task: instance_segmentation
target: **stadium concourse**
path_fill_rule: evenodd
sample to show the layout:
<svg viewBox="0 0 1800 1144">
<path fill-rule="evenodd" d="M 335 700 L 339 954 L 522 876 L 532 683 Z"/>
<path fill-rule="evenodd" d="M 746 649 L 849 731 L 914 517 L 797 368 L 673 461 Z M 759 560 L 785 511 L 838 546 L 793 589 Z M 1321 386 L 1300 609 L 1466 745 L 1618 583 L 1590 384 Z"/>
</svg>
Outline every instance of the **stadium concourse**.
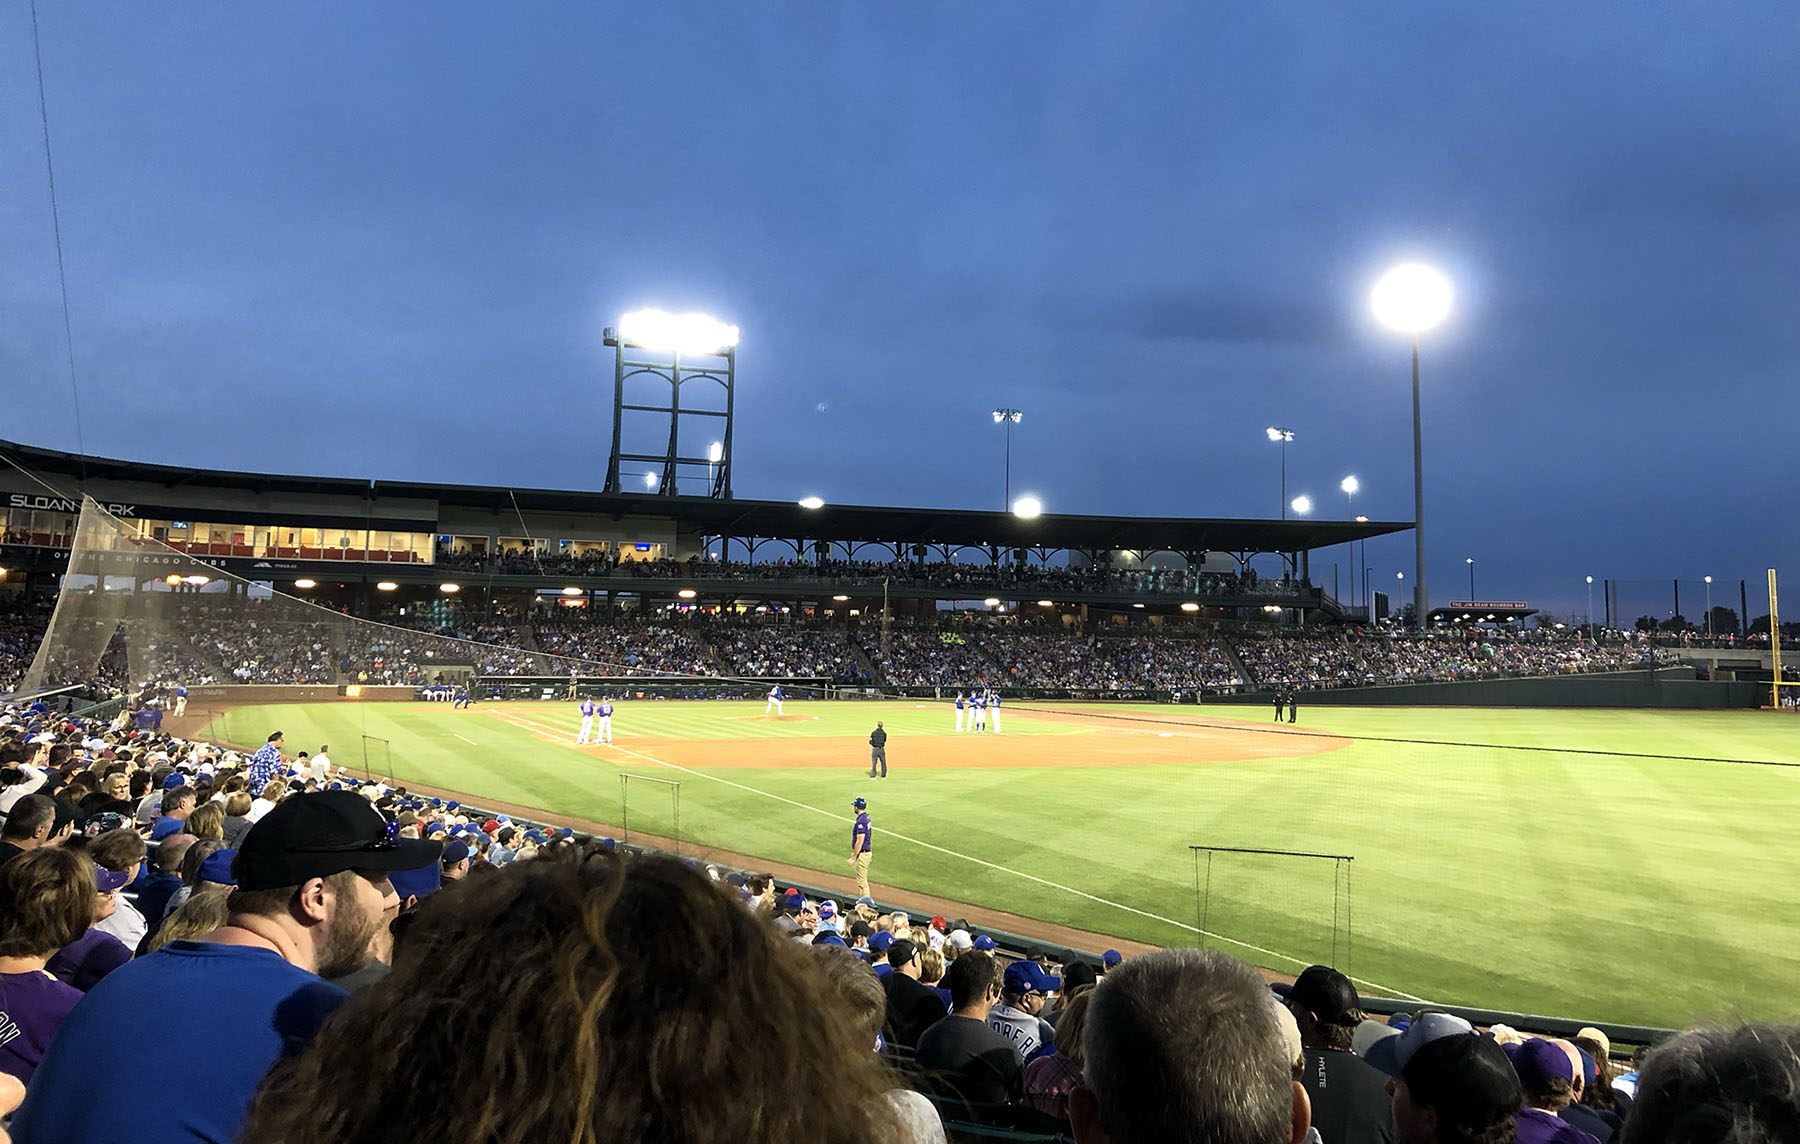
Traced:
<svg viewBox="0 0 1800 1144">
<path fill-rule="evenodd" d="M 297 760 L 278 734 L 255 753 L 234 752 L 149 731 L 59 715 L 38 702 L 0 714 L 0 981 L 10 1036 L 0 1047 L 1 1091 L 18 1141 L 363 1140 L 393 1133 L 424 1108 L 466 1108 L 470 1139 L 1020 1140 L 1119 1139 L 1119 1100 L 1177 1130 L 1247 1106 L 1270 1108 L 1270 1123 L 1206 1139 L 1372 1142 L 1406 1139 L 1421 1106 L 1470 1129 L 1453 1140 L 1777 1140 L 1800 1119 L 1800 1032 L 1756 1027 L 1675 1035 L 1635 1059 L 1601 1029 L 1582 1027 L 1566 1039 L 1424 1011 L 1371 1019 L 1351 981 L 1322 965 L 1269 989 L 1251 968 L 1218 952 L 1050 949 L 906 902 L 840 899 L 756 869 L 675 857 Z M 418 1030 L 476 1020 L 478 1045 L 418 1052 Z M 1134 1075 L 1230 1075 L 1196 1095 L 1134 1085 Z M 145 1060 L 135 1028 L 182 1049 L 185 1077 Z M 1182 1030 L 1146 1037 L 1148 1010 Z M 1670 1134 L 1685 1118 L 1709 1130 Z"/>
</svg>

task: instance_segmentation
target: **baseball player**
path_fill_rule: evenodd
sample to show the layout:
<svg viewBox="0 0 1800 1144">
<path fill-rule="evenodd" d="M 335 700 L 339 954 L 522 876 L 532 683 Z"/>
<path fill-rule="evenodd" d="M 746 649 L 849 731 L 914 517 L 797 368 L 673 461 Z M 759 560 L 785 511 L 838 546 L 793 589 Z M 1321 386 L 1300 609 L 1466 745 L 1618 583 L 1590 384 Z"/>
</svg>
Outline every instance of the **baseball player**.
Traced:
<svg viewBox="0 0 1800 1144">
<path fill-rule="evenodd" d="M 847 863 L 854 869 L 860 898 L 870 897 L 867 873 L 872 854 L 872 828 L 865 798 L 857 797 L 851 804 L 857 815 L 853 824 L 851 853 Z"/>
<path fill-rule="evenodd" d="M 887 778 L 887 761 L 885 747 L 887 736 L 882 722 L 878 721 L 876 727 L 869 737 L 871 750 L 870 779 Z M 879 765 L 880 772 L 877 776 L 877 765 Z"/>
<path fill-rule="evenodd" d="M 954 702 L 956 720 L 955 729 L 959 734 L 965 730 L 965 699 L 960 689 L 956 694 Z"/>
<path fill-rule="evenodd" d="M 1001 705 L 1001 698 L 999 692 L 990 692 L 988 703 L 988 716 L 992 732 L 996 734 L 1001 733 L 1000 709 Z"/>
<path fill-rule="evenodd" d="M 175 704 L 173 714 L 177 717 L 184 716 L 188 699 L 188 691 L 184 684 L 177 683 L 175 690 Z"/>
<path fill-rule="evenodd" d="M 609 700 L 601 700 L 597 706 L 597 714 L 598 720 L 596 741 L 601 744 L 613 745 L 612 727 L 613 705 Z"/>
<path fill-rule="evenodd" d="M 974 692 L 971 701 L 972 708 L 970 730 L 978 733 L 985 730 L 986 706 L 986 700 L 980 692 Z"/>
<path fill-rule="evenodd" d="M 782 704 L 783 700 L 783 694 L 780 685 L 775 685 L 768 693 L 765 708 L 765 715 L 769 713 L 771 708 L 779 715 L 783 714 Z"/>
<path fill-rule="evenodd" d="M 596 703 L 591 699 L 585 699 L 580 703 L 581 722 L 579 734 L 577 740 L 577 744 L 588 744 L 591 739 L 596 711 Z"/>
</svg>

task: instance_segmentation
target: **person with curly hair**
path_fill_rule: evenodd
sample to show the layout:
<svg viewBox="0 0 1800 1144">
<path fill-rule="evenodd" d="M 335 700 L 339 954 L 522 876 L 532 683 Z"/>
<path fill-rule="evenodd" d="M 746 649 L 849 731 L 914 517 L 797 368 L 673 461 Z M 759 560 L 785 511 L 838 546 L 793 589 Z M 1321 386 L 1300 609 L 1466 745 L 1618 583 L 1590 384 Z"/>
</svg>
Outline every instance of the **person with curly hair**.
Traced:
<svg viewBox="0 0 1800 1144">
<path fill-rule="evenodd" d="M 808 948 L 786 940 L 707 876 L 674 858 L 585 857 L 559 850 L 555 856 L 513 866 L 424 901 L 388 976 L 337 1013 L 306 1051 L 272 1073 L 252 1109 L 245 1139 L 301 1144 L 388 1144 L 398 1124 L 410 1135 L 450 1144 L 657 1142 L 884 1144 L 902 1139 L 881 1072 L 869 1067 L 870 1029 L 842 1006 L 818 1004 L 831 990 Z M 420 1029 L 460 1027 L 474 1013 L 482 1018 L 481 1036 L 443 1038 L 421 1052 Z"/>
</svg>

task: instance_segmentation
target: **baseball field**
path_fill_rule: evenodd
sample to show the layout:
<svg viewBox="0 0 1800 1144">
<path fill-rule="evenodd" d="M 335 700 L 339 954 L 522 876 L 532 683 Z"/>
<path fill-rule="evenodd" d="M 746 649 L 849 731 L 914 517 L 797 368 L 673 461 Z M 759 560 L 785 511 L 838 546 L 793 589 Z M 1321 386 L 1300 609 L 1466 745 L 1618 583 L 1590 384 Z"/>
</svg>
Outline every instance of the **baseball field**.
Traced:
<svg viewBox="0 0 1800 1144">
<path fill-rule="evenodd" d="M 1337 959 L 1372 994 L 1673 1027 L 1703 1019 L 1800 1017 L 1800 922 L 1791 901 L 1800 877 L 1794 825 L 1800 818 L 1800 721 L 1770 712 L 1470 709 L 1302 708 L 1298 725 L 1271 725 L 1269 708 L 1022 704 L 1005 707 L 1003 734 L 956 734 L 948 703 L 789 701 L 784 716 L 764 715 L 764 703 L 641 701 L 620 703 L 613 747 L 577 746 L 574 703 L 486 703 L 465 711 L 438 704 L 337 703 L 236 708 L 213 715 L 200 736 L 251 747 L 280 728 L 290 751 L 330 744 L 333 760 L 390 777 L 613 825 L 622 819 L 622 773 L 678 782 L 680 838 L 845 878 L 851 797 L 867 796 L 877 832 L 873 882 L 1154 944 L 1196 944 L 1202 913 L 1196 882 L 1211 886 L 1203 908 L 1207 940 L 1274 970 Z M 668 836 L 675 828 L 668 786 L 631 783 L 631 827 Z M 1294 850 L 1354 856 L 1348 901 L 1327 860 L 1227 854 L 1196 864 L 1190 845 Z M 870 781 L 866 737 L 879 719 L 887 726 L 890 778 Z M 1349 936 L 1333 932 L 1334 892 L 1350 913 Z"/>
</svg>

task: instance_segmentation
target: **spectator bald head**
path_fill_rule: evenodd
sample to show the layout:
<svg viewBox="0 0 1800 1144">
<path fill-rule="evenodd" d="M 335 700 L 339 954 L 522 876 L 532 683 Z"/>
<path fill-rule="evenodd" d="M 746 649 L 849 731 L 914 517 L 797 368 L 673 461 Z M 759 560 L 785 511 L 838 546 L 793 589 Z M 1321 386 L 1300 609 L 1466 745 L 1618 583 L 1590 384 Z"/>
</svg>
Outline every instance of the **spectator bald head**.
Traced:
<svg viewBox="0 0 1800 1144">
<path fill-rule="evenodd" d="M 163 840 L 157 847 L 156 865 L 159 870 L 171 873 L 178 873 L 181 869 L 187 850 L 199 840 L 195 836 L 187 834 L 174 834 Z"/>
</svg>

